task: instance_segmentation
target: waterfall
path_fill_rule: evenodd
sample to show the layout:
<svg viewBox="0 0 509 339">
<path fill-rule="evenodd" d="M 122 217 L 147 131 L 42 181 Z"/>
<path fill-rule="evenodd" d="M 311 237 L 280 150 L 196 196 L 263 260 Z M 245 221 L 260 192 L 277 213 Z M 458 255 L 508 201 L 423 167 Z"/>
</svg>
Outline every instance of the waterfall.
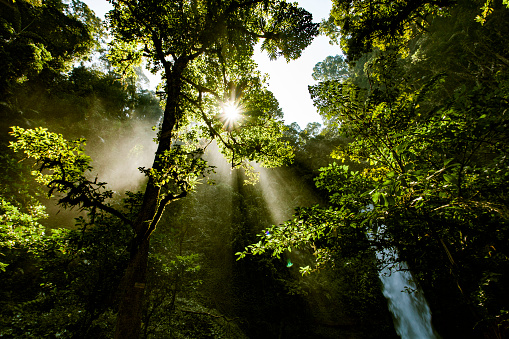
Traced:
<svg viewBox="0 0 509 339">
<path fill-rule="evenodd" d="M 415 283 L 406 263 L 402 262 L 397 263 L 398 255 L 396 249 L 392 248 L 376 252 L 377 257 L 385 266 L 378 275 L 383 285 L 383 294 L 388 302 L 388 307 L 393 317 L 394 326 L 397 333 L 402 339 L 441 339 L 432 326 L 431 319 L 431 313 L 423 292 Z M 380 225 L 376 233 L 379 236 L 384 237 L 385 225 Z M 367 206 L 366 211 L 372 211 L 374 206 L 371 204 Z M 371 233 L 367 235 L 369 239 L 373 239 L 374 235 Z"/>
<path fill-rule="evenodd" d="M 394 325 L 397 333 L 402 339 L 439 339 L 440 337 L 434 330 L 431 323 L 431 313 L 422 291 L 417 287 L 407 266 L 406 263 L 400 263 L 397 270 L 392 270 L 386 266 L 380 273 L 379 276 L 383 284 L 383 294 L 387 298 L 389 309 L 393 316 Z M 382 253 L 377 253 L 378 259 L 388 258 L 397 259 L 397 253 L 393 250 L 386 250 Z"/>
</svg>

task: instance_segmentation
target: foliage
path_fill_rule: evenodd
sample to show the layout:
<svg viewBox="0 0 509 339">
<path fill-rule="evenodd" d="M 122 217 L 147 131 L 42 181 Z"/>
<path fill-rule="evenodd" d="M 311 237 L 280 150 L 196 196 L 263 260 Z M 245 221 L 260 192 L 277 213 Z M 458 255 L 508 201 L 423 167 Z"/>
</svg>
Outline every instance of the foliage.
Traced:
<svg viewBox="0 0 509 339">
<path fill-rule="evenodd" d="M 109 337 L 114 319 L 115 291 L 128 259 L 128 245 L 133 237 L 128 227 L 117 219 L 82 205 L 89 214 L 87 220 L 83 216 L 76 219 L 75 230 L 63 229 L 52 223 L 52 229 L 39 225 L 40 218 L 45 216 L 37 190 L 28 189 L 31 184 L 23 175 L 28 175 L 26 162 L 6 162 L 5 167 L 14 165 L 23 178 L 15 185 L 5 180 L 2 181 L 2 192 L 8 192 L 17 186 L 18 194 L 2 197 L 2 223 L 1 244 L 2 261 L 9 264 L 1 274 L 3 286 L 0 296 L 1 311 L 0 334 L 7 337 L 26 338 L 44 338 L 50 333 L 66 338 Z M 35 171 L 40 177 L 50 182 L 68 172 L 78 177 L 83 174 L 78 168 L 75 172 L 66 170 L 74 160 L 83 169 L 88 169 L 88 158 L 82 152 L 80 141 L 67 142 L 59 135 L 40 129 L 33 131 L 15 129 L 20 136 L 20 143 L 30 140 L 29 154 L 48 164 L 53 161 L 53 165 L 60 161 L 60 165 L 51 173 L 46 172 L 42 177 L 40 172 Z M 128 193 L 124 203 L 112 202 L 126 217 L 131 218 L 139 204 L 140 195 Z M 53 144 L 51 151 L 45 148 L 49 142 Z M 58 150 L 57 143 L 61 146 Z"/>
<path fill-rule="evenodd" d="M 33 130 L 28 130 L 18 127 L 13 127 L 11 134 L 18 140 L 10 143 L 10 147 L 15 151 L 23 151 L 28 158 L 32 158 L 41 163 L 41 167 L 38 171 L 33 173 L 39 182 L 46 185 L 57 184 L 59 180 L 77 181 L 82 177 L 85 172 L 91 168 L 89 165 L 91 158 L 85 155 L 82 147 L 83 139 L 67 142 L 62 135 L 49 132 L 44 128 L 37 128 Z M 46 169 L 53 171 L 49 174 L 45 174 L 41 173 Z"/>
<path fill-rule="evenodd" d="M 92 214 L 87 218 L 93 221 L 93 225 L 82 217 L 76 220 L 76 230 L 43 227 L 40 223 L 42 218 L 46 217 L 44 206 L 39 202 L 41 195 L 37 189 L 32 189 L 33 183 L 23 176 L 29 175 L 26 163 L 19 162 L 8 152 L 4 158 L 13 160 L 4 163 L 3 169 L 12 175 L 13 182 L 2 180 L 2 196 L 0 245 L 3 267 L 1 274 L 3 286 L 0 296 L 1 311 L 0 334 L 7 337 L 26 338 L 41 338 L 53 333 L 63 337 L 101 337 L 111 326 L 113 319 L 114 292 L 125 266 L 128 244 L 132 237 L 125 225 L 119 224 L 117 219 L 106 216 L 86 206 L 80 206 Z M 53 173 L 33 171 L 44 181 L 49 183 L 65 176 L 81 177 L 82 171 L 88 168 L 88 158 L 84 155 L 79 141 L 67 143 L 61 136 L 39 129 L 32 131 L 15 129 L 20 137 L 17 147 L 28 141 L 26 152 L 54 170 Z M 125 208 L 126 215 L 132 214 L 130 201 L 126 201 Z M 17 193 L 8 195 L 14 188 Z M 47 149 L 48 144 L 53 144 L 53 148 Z M 77 167 L 70 168 L 74 161 Z"/>
<path fill-rule="evenodd" d="M 33 246 L 44 234 L 44 229 L 37 221 L 41 218 L 45 217 L 44 207 L 40 205 L 35 207 L 30 213 L 23 213 L 16 207 L 11 204 L 3 198 L 0 199 L 0 248 L 11 250 L 17 248 L 23 248 L 32 251 L 37 251 Z M 2 262 L 0 262 L 0 271 L 5 271 L 5 267 L 9 264 L 4 262 L 2 257 Z M 0 255 L 5 256 L 5 254 L 0 252 Z"/>
<path fill-rule="evenodd" d="M 11 117 L 2 119 L 2 129 L 15 125 L 27 128 L 38 126 L 51 126 L 52 130 L 63 133 L 68 137 L 86 136 L 90 140 L 97 139 L 97 135 L 105 139 L 115 128 L 119 128 L 120 123 L 138 122 L 142 121 L 155 126 L 163 113 L 160 104 L 154 93 L 146 90 L 138 90 L 134 81 L 123 81 L 120 76 L 112 72 L 106 72 L 79 66 L 74 68 L 67 74 L 61 74 L 51 83 L 42 87 L 35 81 L 29 81 L 15 90 L 7 97 L 8 103 L 2 107 L 5 115 Z"/>
<path fill-rule="evenodd" d="M 346 79 L 349 75 L 349 69 L 343 56 L 339 55 L 334 56 L 330 56 L 326 57 L 324 61 L 317 63 L 313 69 L 313 73 L 312 76 L 314 80 L 320 81 L 335 80 L 339 80 Z"/>
<path fill-rule="evenodd" d="M 0 175 L 2 178 L 0 185 L 0 194 L 7 202 L 20 210 L 20 212 L 30 214 L 39 208 L 40 205 L 39 198 L 45 194 L 39 185 L 34 185 L 33 177 L 30 174 L 31 170 L 29 166 L 20 161 L 20 158 L 15 156 L 12 151 L 10 153 L 7 148 L 5 152 L 0 156 L 3 166 L 0 167 Z"/>
<path fill-rule="evenodd" d="M 443 319 L 436 322 L 444 333 L 462 333 L 462 337 L 475 337 L 483 333 L 497 338 L 506 328 L 507 289 L 503 285 L 507 280 L 508 257 L 507 156 L 507 112 L 508 108 L 507 69 L 507 10 L 502 7 L 492 13 L 484 27 L 474 21 L 476 9 L 463 3 L 447 10 L 449 17 L 438 17 L 429 22 L 428 33 L 421 33 L 413 27 L 432 7 L 424 3 L 397 3 L 392 7 L 381 4 L 375 6 L 360 2 L 336 4 L 336 14 L 348 53 L 354 71 L 348 79 L 325 81 L 309 89 L 315 103 L 327 123 L 352 142 L 333 151 L 333 157 L 348 164 L 332 164 L 322 169 L 315 183 L 328 191 L 329 205 L 298 210 L 293 220 L 266 230 L 260 236 L 260 241 L 239 254 L 271 252 L 277 256 L 296 248 L 310 248 L 315 256 L 315 264 L 301 269 L 305 274 L 326 264 L 336 265 L 335 257 L 347 258 L 376 249 L 397 248 L 401 261 L 408 261 L 416 277 L 420 278 L 427 294 Z M 444 308 L 455 310 L 458 316 L 446 316 Z M 386 24 L 377 24 L 379 17 L 388 19 Z M 365 15 L 372 8 L 374 16 Z"/>
<path fill-rule="evenodd" d="M 491 14 L 493 11 L 493 1 L 491 0 L 486 0 L 486 1 L 481 8 L 482 12 L 478 15 L 476 17 L 476 21 L 482 23 L 480 24 L 484 24 L 486 21 L 487 16 Z M 508 7 L 509 7 L 509 1 L 505 0 L 502 0 L 502 3 Z"/>
<path fill-rule="evenodd" d="M 78 230 L 53 229 L 37 239 L 26 239 L 26 245 L 10 251 L 9 256 L 14 259 L 2 276 L 4 287 L 1 297 L 2 311 L 2 320 L 0 324 L 0 333 L 6 337 L 27 338 L 44 338 L 50 332 L 64 338 L 73 338 L 106 337 L 112 326 L 114 307 L 114 293 L 121 277 L 127 257 L 127 243 L 132 236 L 127 228 L 123 228 L 110 219 L 101 217 L 95 217 L 96 225 L 90 225 L 78 219 Z M 28 244 L 36 249 L 32 254 L 24 252 L 30 248 Z"/>
<path fill-rule="evenodd" d="M 2 96 L 9 91 L 10 87 L 40 75 L 43 78 L 50 79 L 56 74 L 69 69 L 73 62 L 87 56 L 89 52 L 96 44 L 96 38 L 100 35 L 99 20 L 81 1 L 72 1 L 69 5 L 59 1 L 43 1 L 40 6 L 31 4 L 25 1 L 16 1 L 11 3 L 5 1 L 0 5 L 2 9 L 0 21 L 0 57 L 3 61 L 0 70 L 0 92 Z"/>
<path fill-rule="evenodd" d="M 341 34 L 341 46 L 349 61 L 356 61 L 363 53 L 371 51 L 374 47 L 382 49 L 391 44 L 404 48 L 404 44 L 420 32 L 424 31 L 433 17 L 446 14 L 449 7 L 455 4 L 455 2 L 446 0 L 430 1 L 387 1 L 375 2 L 359 0 L 348 2 L 334 0 L 330 18 L 324 23 L 323 28 L 326 34 L 330 34 L 332 38 L 337 40 L 339 30 Z"/>
<path fill-rule="evenodd" d="M 113 214 L 129 224 L 129 220 L 104 202 L 113 196 L 113 192 L 105 189 L 105 183 L 96 180 L 91 181 L 85 176 L 85 172 L 89 171 L 93 168 L 89 165 L 91 159 L 83 152 L 82 145 L 85 141 L 81 139 L 69 142 L 61 135 L 49 132 L 44 128 L 37 128 L 29 131 L 19 127 L 13 127 L 12 135 L 18 140 L 9 144 L 14 151 L 22 151 L 30 158 L 34 159 L 39 166 L 36 170 L 32 172 L 38 182 L 47 186 L 49 195 L 56 193 L 63 195 L 57 202 L 64 207 L 78 207 L 82 210 L 87 208 L 94 216 L 97 209 L 103 210 Z"/>
</svg>

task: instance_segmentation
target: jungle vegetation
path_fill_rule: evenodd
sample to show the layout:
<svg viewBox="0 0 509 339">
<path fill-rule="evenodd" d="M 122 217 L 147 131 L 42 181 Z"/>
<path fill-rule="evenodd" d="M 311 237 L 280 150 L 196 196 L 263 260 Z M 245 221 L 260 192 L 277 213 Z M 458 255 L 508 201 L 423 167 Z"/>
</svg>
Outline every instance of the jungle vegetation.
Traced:
<svg viewBox="0 0 509 339">
<path fill-rule="evenodd" d="M 509 327 L 508 189 L 509 27 L 508 1 L 334 1 L 330 18 L 317 25 L 307 10 L 284 0 L 219 0 L 163 1 L 109 0 L 113 8 L 103 23 L 81 0 L 8 0 L 0 2 L 0 171 L 0 336 L 7 338 L 338 338 L 397 338 L 378 277 L 381 267 L 405 260 L 430 303 L 435 327 L 443 338 L 506 338 Z M 309 91 L 324 123 L 284 124 L 281 108 L 252 57 L 258 46 L 272 58 L 297 59 L 317 34 L 326 34 L 342 53 L 316 63 Z M 156 92 L 146 89 L 143 67 L 163 78 Z M 377 259 L 375 253 L 388 247 L 398 250 L 399 258 Z"/>
</svg>

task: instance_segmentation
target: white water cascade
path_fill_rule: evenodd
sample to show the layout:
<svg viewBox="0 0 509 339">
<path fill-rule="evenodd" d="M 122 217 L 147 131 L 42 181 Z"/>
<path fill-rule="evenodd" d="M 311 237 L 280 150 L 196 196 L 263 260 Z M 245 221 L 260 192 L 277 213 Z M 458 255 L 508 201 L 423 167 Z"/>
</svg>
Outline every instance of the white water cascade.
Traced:
<svg viewBox="0 0 509 339">
<path fill-rule="evenodd" d="M 401 263 L 398 270 L 392 270 L 386 266 L 381 272 L 379 276 L 383 284 L 383 294 L 387 298 L 389 309 L 393 316 L 394 325 L 397 333 L 402 339 L 439 339 L 440 337 L 434 330 L 431 323 L 431 313 L 422 291 L 417 287 L 407 266 L 406 263 Z M 386 258 L 396 259 L 398 254 L 394 251 L 386 250 L 382 253 L 378 253 L 379 259 Z"/>
</svg>

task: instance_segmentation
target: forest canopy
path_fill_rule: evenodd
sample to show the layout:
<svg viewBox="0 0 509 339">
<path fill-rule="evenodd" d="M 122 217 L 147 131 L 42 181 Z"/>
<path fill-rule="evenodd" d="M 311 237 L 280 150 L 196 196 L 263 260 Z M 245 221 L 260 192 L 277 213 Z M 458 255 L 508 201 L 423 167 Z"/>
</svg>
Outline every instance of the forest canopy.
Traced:
<svg viewBox="0 0 509 339">
<path fill-rule="evenodd" d="M 442 338 L 506 338 L 509 332 L 508 114 L 509 104 L 509 4 L 505 1 L 332 1 L 330 17 L 317 24 L 307 9 L 285 0 L 109 1 L 112 7 L 102 22 L 81 0 L 6 1 L 0 2 L 0 152 L 2 177 L 0 191 L 0 336 L 8 338 L 338 338 L 394 338 L 398 336 L 382 292 L 381 272 L 408 269 L 429 302 L 435 328 Z M 297 60 L 318 34 L 325 34 L 339 49 L 308 71 L 316 82 L 308 91 L 324 122 L 302 126 L 284 123 L 284 113 L 252 56 L 258 47 L 272 59 Z M 145 89 L 143 71 L 162 74 L 157 91 Z"/>
<path fill-rule="evenodd" d="M 495 338 L 507 336 L 508 211 L 507 200 L 508 165 L 507 160 L 508 58 L 507 5 L 499 2 L 488 2 L 489 14 L 479 21 L 480 2 L 391 2 L 374 4 L 367 1 L 341 2 L 334 2 L 330 19 L 322 24 L 323 30 L 341 44 L 347 58 L 329 57 L 315 66 L 314 78 L 323 81 L 310 87 L 310 93 L 328 128 L 350 141 L 331 152 L 335 162 L 321 169 L 314 183 L 330 197 L 327 204 L 300 209 L 292 220 L 265 230 L 258 243 L 248 246 L 240 256 L 270 252 L 278 256 L 297 248 L 313 251 L 314 263 L 300 267 L 304 274 L 326 266 L 338 267 L 339 258 L 355 257 L 360 252 L 397 248 L 399 261 L 408 263 L 415 277 L 419 280 L 439 319 L 435 323 L 442 335 L 468 337 L 485 335 Z"/>
</svg>

